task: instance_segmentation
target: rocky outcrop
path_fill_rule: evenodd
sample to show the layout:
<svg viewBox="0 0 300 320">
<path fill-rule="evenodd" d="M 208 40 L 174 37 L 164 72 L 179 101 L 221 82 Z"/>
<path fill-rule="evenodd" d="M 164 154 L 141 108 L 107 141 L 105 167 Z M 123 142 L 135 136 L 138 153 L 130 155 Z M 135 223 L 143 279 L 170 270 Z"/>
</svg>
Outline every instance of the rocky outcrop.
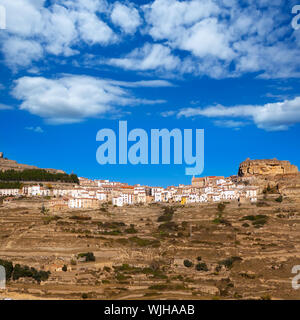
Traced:
<svg viewBox="0 0 300 320">
<path fill-rule="evenodd" d="M 240 164 L 238 175 L 241 177 L 262 176 L 273 176 L 277 175 L 296 174 L 299 172 L 297 166 L 293 165 L 288 161 L 282 161 L 275 159 L 254 160 L 250 160 L 249 158 Z"/>
</svg>

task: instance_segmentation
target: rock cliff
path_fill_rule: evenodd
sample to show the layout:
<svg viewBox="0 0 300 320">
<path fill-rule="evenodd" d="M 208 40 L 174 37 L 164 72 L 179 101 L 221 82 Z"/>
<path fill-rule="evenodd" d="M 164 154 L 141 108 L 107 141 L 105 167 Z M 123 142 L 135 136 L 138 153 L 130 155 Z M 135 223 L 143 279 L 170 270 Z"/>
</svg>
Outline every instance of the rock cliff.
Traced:
<svg viewBox="0 0 300 320">
<path fill-rule="evenodd" d="M 272 175 L 275 176 L 275 175 L 296 174 L 299 172 L 297 166 L 293 165 L 288 161 L 282 161 L 275 159 L 254 160 L 250 160 L 249 158 L 240 164 L 238 175 L 241 177 L 244 177 Z"/>
</svg>

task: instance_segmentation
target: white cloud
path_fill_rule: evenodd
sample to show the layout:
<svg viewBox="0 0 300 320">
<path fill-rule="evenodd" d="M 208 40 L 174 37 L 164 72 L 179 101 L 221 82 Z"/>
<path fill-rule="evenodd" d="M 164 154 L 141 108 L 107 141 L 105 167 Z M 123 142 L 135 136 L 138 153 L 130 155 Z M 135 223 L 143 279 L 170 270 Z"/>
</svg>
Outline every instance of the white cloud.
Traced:
<svg viewBox="0 0 300 320">
<path fill-rule="evenodd" d="M 227 107 L 220 105 L 213 106 L 205 108 L 191 108 L 183 109 L 178 113 L 178 117 L 189 117 L 202 116 L 212 118 L 224 118 L 228 117 L 232 118 L 249 119 L 255 123 L 257 127 L 269 131 L 279 131 L 286 130 L 291 126 L 300 123 L 300 97 L 297 97 L 292 100 L 286 100 L 282 102 L 270 103 L 263 105 L 246 105 Z"/>
<path fill-rule="evenodd" d="M 39 126 L 35 127 L 25 127 L 26 130 L 32 131 L 36 133 L 44 133 L 44 130 Z"/>
<path fill-rule="evenodd" d="M 157 0 L 149 4 L 144 6 L 145 18 L 148 24 L 149 34 L 156 40 L 160 40 L 167 39 L 178 43 L 180 38 L 184 37 L 184 31 L 188 28 L 201 20 L 219 12 L 220 10 L 218 6 L 213 1 L 209 0 L 176 1 L 172 0 Z"/>
<path fill-rule="evenodd" d="M 15 1 L 7 0 L 0 0 L 0 5 L 4 6 L 6 10 L 6 31 L 16 36 L 23 37 L 28 37 L 33 36 L 40 33 L 43 24 L 42 11 L 44 6 L 45 0 L 36 0 L 32 1 L 24 0 L 13 0 Z"/>
<path fill-rule="evenodd" d="M 6 8 L 7 16 L 7 28 L 0 38 L 7 64 L 11 67 L 26 66 L 30 66 L 33 61 L 41 60 L 45 53 L 67 57 L 79 53 L 77 47 L 83 44 L 95 45 L 94 44 L 108 45 L 116 42 L 119 39 L 111 29 L 97 14 L 104 10 L 108 11 L 108 6 L 103 5 L 104 1 L 93 0 L 85 1 L 71 1 L 65 0 L 53 2 L 50 6 L 46 7 L 44 0 L 36 0 L 32 1 L 28 0 L 0 0 L 0 4 Z M 12 54 L 17 45 L 18 55 L 22 54 L 20 63 L 15 62 L 18 58 L 14 58 Z M 31 43 L 32 50 L 27 49 Z"/>
<path fill-rule="evenodd" d="M 299 47 L 298 34 L 291 35 L 290 17 L 284 14 L 284 1 L 263 2 L 251 1 L 245 1 L 242 6 L 239 1 L 195 0 L 188 1 L 166 0 L 156 0 L 143 7 L 146 21 L 146 32 L 156 41 L 164 41 L 173 50 L 179 50 L 188 54 L 182 62 L 180 69 L 181 73 L 192 73 L 196 75 L 206 75 L 215 78 L 238 76 L 250 72 L 261 72 L 260 78 L 284 78 L 300 76 Z"/>
<path fill-rule="evenodd" d="M 132 6 L 129 7 L 118 2 L 115 2 L 113 8 L 111 15 L 111 19 L 113 23 L 117 26 L 118 26 L 126 33 L 130 34 L 134 34 L 135 33 L 137 28 L 141 25 L 142 21 L 139 14 L 138 10 Z"/>
<path fill-rule="evenodd" d="M 120 81 L 110 80 L 110 83 L 122 86 L 123 87 L 130 87 L 134 88 L 141 87 L 171 87 L 175 86 L 170 82 L 165 80 L 144 80 L 132 82 L 128 82 Z"/>
<path fill-rule="evenodd" d="M 214 123 L 214 125 L 219 127 L 226 128 L 239 129 L 239 128 L 247 125 L 247 123 L 242 121 L 228 120 L 215 120 Z"/>
<path fill-rule="evenodd" d="M 78 17 L 78 21 L 80 34 L 82 39 L 87 42 L 91 44 L 96 44 L 107 45 L 115 42 L 119 39 L 116 35 L 107 24 L 100 20 L 98 18 L 95 13 L 85 12 L 81 12 L 77 15 Z"/>
<path fill-rule="evenodd" d="M 6 63 L 15 71 L 19 66 L 25 66 L 29 65 L 33 61 L 41 59 L 43 55 L 43 50 L 41 46 L 38 42 L 29 40 L 25 40 L 20 38 L 11 37 L 5 41 L 2 48 L 4 55 Z"/>
<path fill-rule="evenodd" d="M 286 13 L 286 5 L 284 1 L 276 0 L 245 1 L 227 0 L 155 0 L 146 5 L 140 5 L 138 10 L 136 5 L 129 1 L 123 2 L 119 1 L 111 3 L 104 0 L 54 0 L 49 3 L 45 0 L 0 0 L 0 4 L 7 8 L 7 30 L 0 34 L 0 40 L 6 63 L 12 68 L 31 66 L 32 62 L 40 60 L 48 54 L 63 57 L 79 54 L 82 47 L 87 54 L 96 52 L 87 52 L 95 45 L 105 46 L 120 43 L 125 33 L 133 35 L 140 29 L 139 35 L 133 40 L 138 40 L 139 48 L 132 49 L 129 44 L 126 48 L 130 54 L 112 57 L 111 53 L 103 50 L 98 50 L 98 57 L 91 62 L 99 64 L 99 60 L 128 70 L 162 72 L 180 74 L 206 75 L 213 78 L 236 77 L 248 73 L 256 73 L 263 79 L 300 77 L 300 63 L 299 59 L 300 41 L 300 33 L 292 30 L 290 22 L 292 15 Z M 18 46 L 17 56 L 21 55 L 21 59 L 14 59 L 13 53 Z M 28 49 L 31 44 L 32 50 Z"/>
<path fill-rule="evenodd" d="M 122 113 L 117 107 L 131 106 L 139 104 L 146 104 L 163 103 L 163 100 L 150 100 L 137 98 L 130 92 L 122 87 L 122 82 L 115 83 L 111 80 L 107 80 L 86 76 L 66 75 L 57 79 L 49 79 L 42 77 L 23 77 L 17 80 L 13 93 L 14 97 L 22 101 L 19 109 L 26 110 L 32 114 L 37 115 L 43 118 L 48 122 L 54 124 L 79 122 L 87 118 L 104 116 Z M 128 87 L 128 82 L 124 82 L 124 87 Z M 133 86 L 137 86 L 136 82 Z"/>
<path fill-rule="evenodd" d="M 143 47 L 134 50 L 123 58 L 118 58 L 110 59 L 106 62 L 108 64 L 120 67 L 131 70 L 173 70 L 177 68 L 180 63 L 180 59 L 172 54 L 170 48 L 166 46 L 159 44 L 152 44 L 146 43 Z"/>
<path fill-rule="evenodd" d="M 56 55 L 70 56 L 78 52 L 72 49 L 72 47 L 78 40 L 78 32 L 76 28 L 76 16 L 73 12 L 69 10 L 64 7 L 57 5 L 53 5 L 50 9 L 41 11 L 43 12 L 42 16 L 43 18 L 44 24 L 38 36 L 41 37 L 40 41 L 44 42 L 45 49 L 51 54 Z"/>
<path fill-rule="evenodd" d="M 224 32 L 223 26 L 219 24 L 216 18 L 210 19 L 204 19 L 196 24 L 192 27 L 184 32 L 181 39 L 178 39 L 178 46 L 180 49 L 190 51 L 194 56 L 202 58 L 208 56 L 212 56 L 219 59 L 226 60 L 232 60 L 235 55 L 229 44 L 229 40 Z"/>
<path fill-rule="evenodd" d="M 161 116 L 164 117 L 168 117 L 172 116 L 176 114 L 176 111 L 171 110 L 169 111 L 165 111 L 160 113 Z"/>
</svg>

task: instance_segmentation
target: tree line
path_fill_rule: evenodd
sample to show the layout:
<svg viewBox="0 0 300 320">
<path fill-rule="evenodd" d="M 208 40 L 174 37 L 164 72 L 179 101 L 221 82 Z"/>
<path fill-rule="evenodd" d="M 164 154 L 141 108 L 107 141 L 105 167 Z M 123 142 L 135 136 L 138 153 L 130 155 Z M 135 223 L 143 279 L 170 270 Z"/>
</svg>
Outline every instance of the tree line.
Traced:
<svg viewBox="0 0 300 320">
<path fill-rule="evenodd" d="M 41 181 L 54 182 L 77 183 L 78 185 L 79 181 L 78 178 L 76 174 L 56 173 L 51 173 L 45 170 L 41 169 L 26 169 L 22 171 L 9 170 L 5 171 L 0 171 L 0 182 L 12 182 L 17 181 L 15 182 L 26 181 Z"/>
</svg>

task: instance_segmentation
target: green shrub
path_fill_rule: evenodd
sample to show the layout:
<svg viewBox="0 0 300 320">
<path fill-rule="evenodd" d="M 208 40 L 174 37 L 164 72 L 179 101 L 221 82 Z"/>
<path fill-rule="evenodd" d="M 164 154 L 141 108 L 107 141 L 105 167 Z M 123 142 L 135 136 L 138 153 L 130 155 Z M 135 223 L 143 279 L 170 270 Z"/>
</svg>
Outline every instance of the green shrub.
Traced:
<svg viewBox="0 0 300 320">
<path fill-rule="evenodd" d="M 241 219 L 242 221 L 246 220 L 251 221 L 253 226 L 257 228 L 259 228 L 263 226 L 263 225 L 267 223 L 268 217 L 265 215 L 247 215 L 249 216 L 245 216 Z"/>
<path fill-rule="evenodd" d="M 13 280 L 17 280 L 20 278 L 22 278 L 27 277 L 32 278 L 38 282 L 39 283 L 42 281 L 47 281 L 50 274 L 50 272 L 42 271 L 38 271 L 34 268 L 30 268 L 27 266 L 22 266 L 18 264 L 16 264 L 13 269 L 13 271 L 12 276 Z"/>
<path fill-rule="evenodd" d="M 243 260 L 242 259 L 242 258 L 235 256 L 228 258 L 219 262 L 220 267 L 222 265 L 224 265 L 227 269 L 231 269 L 233 266 L 234 262 L 239 261 Z"/>
<path fill-rule="evenodd" d="M 125 230 L 126 233 L 130 234 L 134 234 L 138 232 L 135 228 L 134 224 L 132 224 L 131 223 L 130 228 L 126 229 Z"/>
<path fill-rule="evenodd" d="M 189 268 L 193 266 L 193 263 L 189 260 L 186 259 L 186 261 L 185 259 L 183 263 L 185 267 Z"/>
<path fill-rule="evenodd" d="M 82 299 L 88 299 L 88 294 L 84 293 L 81 295 Z"/>
<path fill-rule="evenodd" d="M 283 200 L 283 198 L 281 194 L 279 197 L 275 199 L 275 201 L 281 203 Z"/>
<path fill-rule="evenodd" d="M 67 265 L 65 265 L 62 267 L 62 271 L 67 272 Z"/>
<path fill-rule="evenodd" d="M 223 224 L 227 226 L 231 226 L 231 223 L 227 220 L 222 217 L 223 216 L 219 216 L 212 221 L 212 222 L 216 224 Z"/>
<path fill-rule="evenodd" d="M 94 261 L 96 260 L 94 255 L 93 252 L 88 252 L 86 253 L 82 253 L 78 254 L 78 258 L 86 257 L 85 258 L 85 262 Z"/>
<path fill-rule="evenodd" d="M 206 263 L 198 263 L 195 268 L 196 268 L 197 271 L 208 271 L 208 267 L 207 267 Z"/>
<path fill-rule="evenodd" d="M 130 242 L 138 246 L 145 247 L 149 246 L 152 247 L 156 248 L 160 246 L 160 241 L 155 239 L 155 240 L 150 239 L 146 239 L 137 237 L 132 237 L 128 239 Z"/>
</svg>

